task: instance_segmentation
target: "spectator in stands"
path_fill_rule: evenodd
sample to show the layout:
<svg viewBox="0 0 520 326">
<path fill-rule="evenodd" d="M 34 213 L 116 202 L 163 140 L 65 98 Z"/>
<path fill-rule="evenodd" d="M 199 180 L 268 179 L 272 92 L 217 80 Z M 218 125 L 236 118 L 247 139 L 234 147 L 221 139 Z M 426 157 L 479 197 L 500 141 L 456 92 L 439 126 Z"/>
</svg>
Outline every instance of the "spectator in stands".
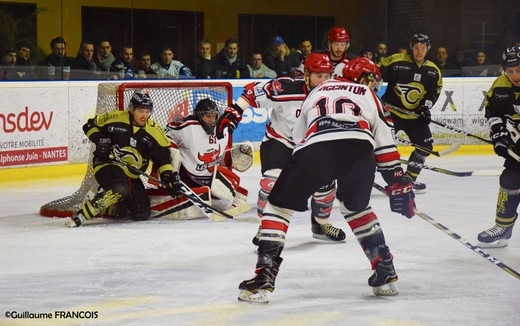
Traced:
<svg viewBox="0 0 520 326">
<path fill-rule="evenodd" d="M 98 45 L 97 52 L 94 58 L 94 60 L 100 71 L 110 71 L 110 68 L 112 64 L 116 59 L 114 55 L 112 53 L 112 47 L 109 41 L 107 40 L 103 40 L 98 43 Z"/>
<path fill-rule="evenodd" d="M 268 78 L 272 79 L 277 77 L 277 73 L 273 70 L 267 67 L 263 62 L 262 54 L 261 53 L 257 51 L 252 54 L 251 59 L 251 64 L 247 66 L 249 70 L 250 76 L 252 78 Z"/>
<path fill-rule="evenodd" d="M 96 79 L 100 78 L 98 67 L 93 59 L 94 55 L 94 42 L 86 40 L 81 43 L 81 44 L 76 57 L 74 61 L 71 66 L 71 79 Z"/>
<path fill-rule="evenodd" d="M 190 68 L 189 68 L 180 61 L 174 59 L 174 53 L 172 48 L 168 46 L 163 46 L 160 52 L 160 60 L 152 64 L 151 67 L 157 74 L 159 78 L 175 79 L 182 78 L 192 78 L 193 76 Z"/>
<path fill-rule="evenodd" d="M 250 78 L 249 71 L 247 67 L 247 63 L 245 57 L 239 52 L 238 39 L 230 38 L 225 41 L 225 45 L 223 49 L 216 54 L 212 59 L 215 64 L 216 72 L 215 78 L 233 79 L 240 78 Z"/>
<path fill-rule="evenodd" d="M 22 41 L 18 42 L 16 46 L 17 54 L 16 66 L 19 66 L 18 70 L 21 75 L 21 79 L 28 80 L 33 80 L 38 79 L 31 59 L 31 45 L 27 42 Z"/>
<path fill-rule="evenodd" d="M 61 37 L 57 37 L 52 39 L 50 45 L 52 53 L 50 54 L 38 63 L 38 66 L 53 67 L 58 67 L 60 68 L 64 66 L 72 66 L 74 59 L 67 56 L 67 47 L 65 39 Z M 46 78 L 47 70 L 42 70 Z"/>
<path fill-rule="evenodd" d="M 20 75 L 17 71 L 16 66 L 17 56 L 17 52 L 14 48 L 10 48 L 2 52 L 2 60 L 1 64 L 2 80 L 21 80 Z"/>
<path fill-rule="evenodd" d="M 491 66 L 492 64 L 487 55 L 484 49 L 480 48 L 475 53 L 475 55 L 471 70 L 473 76 L 478 76 L 482 77 L 487 76 L 499 76 L 498 70 Z"/>
<path fill-rule="evenodd" d="M 298 57 L 292 54 L 289 48 L 281 36 L 277 36 L 272 39 L 268 49 L 268 53 L 265 57 L 264 61 L 265 65 L 276 72 L 278 77 L 290 76 L 294 76 L 294 72 L 297 70 L 301 63 Z"/>
<path fill-rule="evenodd" d="M 471 64 L 467 58 L 466 59 L 466 54 L 463 48 L 456 48 L 453 55 L 453 65 L 455 69 L 460 69 L 464 66 L 468 66 Z"/>
<path fill-rule="evenodd" d="M 362 48 L 361 52 L 361 56 L 373 61 L 375 56 L 376 51 L 373 46 L 372 44 L 368 43 Z"/>
<path fill-rule="evenodd" d="M 304 37 L 300 42 L 298 46 L 298 48 L 295 52 L 295 55 L 298 59 L 300 64 L 302 64 L 307 56 L 312 52 L 312 48 L 313 48 L 310 38 L 306 37 Z"/>
<path fill-rule="evenodd" d="M 16 66 L 33 66 L 31 58 L 31 47 L 29 43 L 27 42 L 21 41 L 16 44 L 17 56 Z"/>
<path fill-rule="evenodd" d="M 118 70 L 123 73 L 123 78 L 126 79 L 137 79 L 137 71 L 133 66 L 133 47 L 129 45 L 124 45 L 119 52 L 119 60 L 115 61 L 120 61 L 122 65 L 122 69 Z M 115 62 L 111 65 L 113 66 Z"/>
<path fill-rule="evenodd" d="M 138 72 L 138 78 L 141 79 L 152 78 L 156 78 L 157 73 L 151 68 L 151 53 L 146 50 L 145 50 L 140 54 L 137 66 Z"/>
<path fill-rule="evenodd" d="M 377 45 L 376 51 L 374 55 L 373 60 L 375 63 L 379 63 L 381 58 L 383 58 L 387 56 L 388 54 L 388 47 L 386 43 L 384 42 L 379 42 Z"/>
<path fill-rule="evenodd" d="M 195 61 L 195 66 L 194 64 L 195 69 L 194 73 L 196 78 L 204 79 L 213 78 L 215 77 L 215 62 L 211 60 L 211 43 L 206 39 L 204 39 L 199 42 L 196 56 Z"/>
<path fill-rule="evenodd" d="M 451 60 L 449 60 L 449 55 L 446 47 L 442 46 L 438 46 L 436 50 L 436 57 L 433 61 L 441 71 L 442 75 L 442 76 L 446 77 L 451 76 L 460 76 L 461 72 L 460 73 L 460 69 L 456 69 L 455 66 Z"/>
</svg>

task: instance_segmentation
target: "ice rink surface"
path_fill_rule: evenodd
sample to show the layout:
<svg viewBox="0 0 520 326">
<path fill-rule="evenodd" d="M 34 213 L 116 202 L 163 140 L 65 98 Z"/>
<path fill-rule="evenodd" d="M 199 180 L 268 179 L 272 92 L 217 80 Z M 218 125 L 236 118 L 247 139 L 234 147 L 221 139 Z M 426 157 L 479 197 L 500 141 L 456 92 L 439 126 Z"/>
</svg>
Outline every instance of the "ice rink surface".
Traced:
<svg viewBox="0 0 520 326">
<path fill-rule="evenodd" d="M 260 168 L 256 166 L 241 174 L 243 183 L 250 191 L 251 211 L 232 220 L 213 222 L 207 219 L 183 221 L 173 220 L 153 220 L 129 223 L 103 222 L 71 229 L 64 226 L 65 219 L 39 217 L 39 207 L 46 202 L 70 194 L 77 189 L 82 177 L 59 180 L 38 179 L 16 184 L 2 184 L 0 188 L 0 304 L 2 311 L 0 325 L 327 325 L 433 325 L 520 325 L 520 280 L 417 216 L 409 220 L 390 211 L 387 197 L 374 190 L 371 204 L 377 214 L 394 257 L 400 295 L 393 297 L 375 297 L 367 283 L 372 272 L 369 263 L 336 206 L 330 221 L 347 232 L 347 243 L 337 244 L 316 240 L 311 237 L 309 212 L 295 214 L 288 232 L 281 269 L 268 305 L 254 305 L 237 301 L 238 283 L 253 276 L 256 258 L 251 239 L 258 229 L 255 214 Z M 498 183 L 502 160 L 495 156 L 450 155 L 442 158 L 430 157 L 426 164 L 458 171 L 475 171 L 472 177 L 457 177 L 424 170 L 419 179 L 428 185 L 428 193 L 415 197 L 418 209 L 474 245 L 479 232 L 493 225 Z M 520 271 L 520 230 L 515 231 L 508 248 L 484 250 L 516 271 Z M 50 313 L 53 319 L 22 319 L 24 312 L 35 314 Z M 96 318 L 56 318 L 60 312 L 83 312 L 83 316 Z M 17 312 L 19 318 L 5 318 L 6 314 Z M 378 183 L 384 184 L 378 174 Z"/>
</svg>

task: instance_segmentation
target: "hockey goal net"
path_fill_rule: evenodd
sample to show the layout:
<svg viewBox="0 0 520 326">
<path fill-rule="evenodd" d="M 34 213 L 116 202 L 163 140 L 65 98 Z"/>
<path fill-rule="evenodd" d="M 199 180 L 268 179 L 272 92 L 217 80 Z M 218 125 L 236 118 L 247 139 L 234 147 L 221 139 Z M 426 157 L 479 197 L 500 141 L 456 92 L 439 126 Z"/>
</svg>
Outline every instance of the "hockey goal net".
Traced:
<svg viewBox="0 0 520 326">
<path fill-rule="evenodd" d="M 198 101 L 205 98 L 209 98 L 216 102 L 221 111 L 233 103 L 232 86 L 229 82 L 218 82 L 202 81 L 200 82 L 139 82 L 117 83 L 99 83 L 98 88 L 96 114 L 99 114 L 115 110 L 124 110 L 128 107 L 132 94 L 137 90 L 148 92 L 153 100 L 154 106 L 151 118 L 165 126 L 170 122 L 192 113 Z M 97 190 L 98 184 L 93 175 L 92 157 L 95 146 L 91 144 L 86 174 L 78 190 L 71 195 L 54 200 L 41 206 L 39 215 L 50 217 L 67 217 L 71 216 L 80 209 L 83 203 L 93 197 Z"/>
</svg>

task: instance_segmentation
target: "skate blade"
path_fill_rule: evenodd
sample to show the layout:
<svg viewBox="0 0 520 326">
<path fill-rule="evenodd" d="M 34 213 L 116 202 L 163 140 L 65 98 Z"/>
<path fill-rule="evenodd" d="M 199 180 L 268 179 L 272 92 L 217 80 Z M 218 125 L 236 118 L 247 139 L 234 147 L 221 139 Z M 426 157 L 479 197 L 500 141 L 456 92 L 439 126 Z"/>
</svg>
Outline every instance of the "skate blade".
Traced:
<svg viewBox="0 0 520 326">
<path fill-rule="evenodd" d="M 70 228 L 73 228 L 78 227 L 73 219 L 69 218 L 65 223 L 65 227 L 66 226 Z"/>
<path fill-rule="evenodd" d="M 325 241 L 335 243 L 346 243 L 346 238 L 342 240 L 335 240 L 330 238 L 325 235 L 317 234 L 313 234 L 312 237 L 316 239 Z"/>
<path fill-rule="evenodd" d="M 373 289 L 373 293 L 377 296 L 393 296 L 398 295 L 399 291 L 396 285 L 396 282 L 391 282 L 380 286 L 371 288 Z"/>
<path fill-rule="evenodd" d="M 265 290 L 258 290 L 258 292 L 257 293 L 253 293 L 247 290 L 240 290 L 238 297 L 238 300 L 241 301 L 256 304 L 266 304 L 269 302 L 268 295 L 269 291 Z"/>
<path fill-rule="evenodd" d="M 500 248 L 507 247 L 509 239 L 502 239 L 489 243 L 482 242 L 478 241 L 477 243 L 477 246 L 481 248 Z"/>
</svg>

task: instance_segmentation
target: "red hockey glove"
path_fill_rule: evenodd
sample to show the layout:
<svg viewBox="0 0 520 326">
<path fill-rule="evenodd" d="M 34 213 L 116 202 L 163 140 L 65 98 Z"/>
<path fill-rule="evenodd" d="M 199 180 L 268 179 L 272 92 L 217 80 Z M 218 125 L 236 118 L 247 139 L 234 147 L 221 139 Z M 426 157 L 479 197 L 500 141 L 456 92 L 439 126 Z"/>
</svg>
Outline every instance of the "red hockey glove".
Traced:
<svg viewBox="0 0 520 326">
<path fill-rule="evenodd" d="M 385 187 L 386 192 L 389 197 L 391 211 L 395 212 L 410 218 L 415 215 L 415 203 L 414 199 L 413 186 L 411 182 L 407 179 L 404 176 L 401 180 Z"/>
<path fill-rule="evenodd" d="M 219 118 L 216 125 L 216 133 L 217 139 L 222 139 L 224 136 L 224 130 L 227 126 L 229 133 L 231 133 L 235 130 L 242 118 L 242 112 L 238 108 L 232 107 L 228 107 L 224 112 Z"/>
</svg>

